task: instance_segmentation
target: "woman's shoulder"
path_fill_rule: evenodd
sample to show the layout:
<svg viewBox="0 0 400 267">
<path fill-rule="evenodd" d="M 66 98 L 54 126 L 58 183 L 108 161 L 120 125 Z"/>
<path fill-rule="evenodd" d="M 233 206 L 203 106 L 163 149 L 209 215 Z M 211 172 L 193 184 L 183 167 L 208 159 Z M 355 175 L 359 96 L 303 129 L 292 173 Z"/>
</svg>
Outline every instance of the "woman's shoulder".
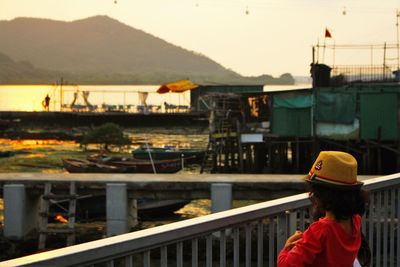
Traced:
<svg viewBox="0 0 400 267">
<path fill-rule="evenodd" d="M 359 214 L 355 214 L 352 219 L 353 223 L 361 223 L 362 218 L 361 217 Z"/>
<path fill-rule="evenodd" d="M 319 236 L 324 235 L 330 227 L 329 225 L 331 224 L 330 220 L 326 218 L 320 218 L 319 220 L 312 223 L 307 230 L 311 234 Z"/>
<path fill-rule="evenodd" d="M 333 234 L 343 233 L 343 228 L 339 223 L 332 219 L 328 218 L 320 218 L 319 220 L 310 225 L 310 229 L 311 228 L 313 232 L 317 232 L 321 236 Z M 361 216 L 359 215 L 354 215 L 352 218 L 352 234 L 354 234 L 360 231 L 361 225 Z"/>
<path fill-rule="evenodd" d="M 322 218 L 321 218 L 317 221 L 314 222 L 310 225 L 309 230 L 313 232 L 316 235 L 322 236 L 327 235 L 325 234 L 332 231 L 330 230 L 335 228 L 335 222 L 331 219 L 324 217 Z"/>
</svg>

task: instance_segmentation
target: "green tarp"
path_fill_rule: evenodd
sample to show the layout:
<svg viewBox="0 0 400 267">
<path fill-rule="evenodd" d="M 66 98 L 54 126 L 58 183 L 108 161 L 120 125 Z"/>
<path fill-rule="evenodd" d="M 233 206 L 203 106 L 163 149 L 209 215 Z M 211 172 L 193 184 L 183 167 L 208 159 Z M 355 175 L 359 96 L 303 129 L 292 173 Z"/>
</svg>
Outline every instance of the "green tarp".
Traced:
<svg viewBox="0 0 400 267">
<path fill-rule="evenodd" d="M 272 129 L 272 133 L 280 136 L 291 137 L 307 137 L 311 135 L 311 118 L 312 96 L 310 93 L 306 94 L 285 93 L 281 94 L 273 95 Z"/>
<path fill-rule="evenodd" d="M 276 108 L 288 108 L 292 109 L 301 108 L 308 108 L 312 106 L 312 99 L 311 94 L 294 96 L 292 94 L 288 95 L 278 95 L 274 96 L 273 101 L 273 107 Z"/>
<path fill-rule="evenodd" d="M 356 113 L 356 94 L 352 92 L 324 92 L 320 91 L 316 93 L 316 102 L 315 117 L 316 121 L 343 124 L 352 124 L 354 120 Z"/>
</svg>

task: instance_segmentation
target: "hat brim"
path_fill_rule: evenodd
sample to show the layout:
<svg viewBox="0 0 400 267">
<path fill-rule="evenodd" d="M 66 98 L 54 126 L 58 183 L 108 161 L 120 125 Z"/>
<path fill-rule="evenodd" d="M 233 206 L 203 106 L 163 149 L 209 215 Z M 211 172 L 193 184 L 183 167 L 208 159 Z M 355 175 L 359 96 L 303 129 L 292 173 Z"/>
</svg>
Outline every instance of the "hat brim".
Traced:
<svg viewBox="0 0 400 267">
<path fill-rule="evenodd" d="M 343 184 L 333 183 L 317 179 L 313 179 L 309 176 L 311 175 L 306 175 L 304 178 L 305 181 L 311 184 L 321 186 L 326 187 L 343 190 L 356 190 L 360 189 L 363 185 L 365 183 L 358 181 L 356 182 L 358 183 L 352 184 Z"/>
</svg>

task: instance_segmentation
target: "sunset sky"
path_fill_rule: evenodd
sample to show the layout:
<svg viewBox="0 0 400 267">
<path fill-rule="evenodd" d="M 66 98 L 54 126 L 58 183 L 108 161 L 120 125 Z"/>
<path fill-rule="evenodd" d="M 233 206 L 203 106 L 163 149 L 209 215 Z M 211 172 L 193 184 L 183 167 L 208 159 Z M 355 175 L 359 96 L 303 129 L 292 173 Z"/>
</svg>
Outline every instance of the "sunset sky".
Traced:
<svg viewBox="0 0 400 267">
<path fill-rule="evenodd" d="M 0 0 L 0 20 L 10 20 L 17 17 L 31 17 L 70 21 L 97 15 L 107 15 L 119 21 L 163 39 L 173 44 L 202 54 L 243 75 L 253 75 L 270 74 L 276 76 L 286 72 L 296 75 L 308 76 L 312 55 L 312 45 L 317 43 L 338 44 L 397 44 L 396 9 L 400 9 L 400 0 L 231 0 L 116 0 L 73 0 Z M 370 62 L 372 55 L 374 63 L 378 64 L 383 57 L 383 51 L 365 51 L 359 54 L 355 53 L 340 56 L 337 50 L 335 57 L 335 64 L 356 64 L 360 61 Z M 324 40 L 325 26 L 329 29 L 333 38 Z M 324 61 L 332 60 L 334 52 L 326 51 Z M 397 58 L 397 51 L 386 58 Z"/>
</svg>

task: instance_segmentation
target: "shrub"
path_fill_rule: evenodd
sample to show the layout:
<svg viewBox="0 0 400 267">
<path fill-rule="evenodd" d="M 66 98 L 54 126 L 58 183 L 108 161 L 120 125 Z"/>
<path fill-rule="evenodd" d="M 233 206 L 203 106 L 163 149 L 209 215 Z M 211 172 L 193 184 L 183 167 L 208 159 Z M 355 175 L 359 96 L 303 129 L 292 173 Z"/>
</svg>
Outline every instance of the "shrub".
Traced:
<svg viewBox="0 0 400 267">
<path fill-rule="evenodd" d="M 116 124 L 112 123 L 107 123 L 102 125 L 101 125 L 92 129 L 86 133 L 84 135 L 81 141 L 80 140 L 80 145 L 86 148 L 90 144 L 97 144 L 101 145 L 104 150 L 110 151 L 110 145 L 114 145 L 120 148 L 123 146 L 130 145 L 131 141 L 128 136 L 124 135 L 122 128 Z"/>
</svg>

